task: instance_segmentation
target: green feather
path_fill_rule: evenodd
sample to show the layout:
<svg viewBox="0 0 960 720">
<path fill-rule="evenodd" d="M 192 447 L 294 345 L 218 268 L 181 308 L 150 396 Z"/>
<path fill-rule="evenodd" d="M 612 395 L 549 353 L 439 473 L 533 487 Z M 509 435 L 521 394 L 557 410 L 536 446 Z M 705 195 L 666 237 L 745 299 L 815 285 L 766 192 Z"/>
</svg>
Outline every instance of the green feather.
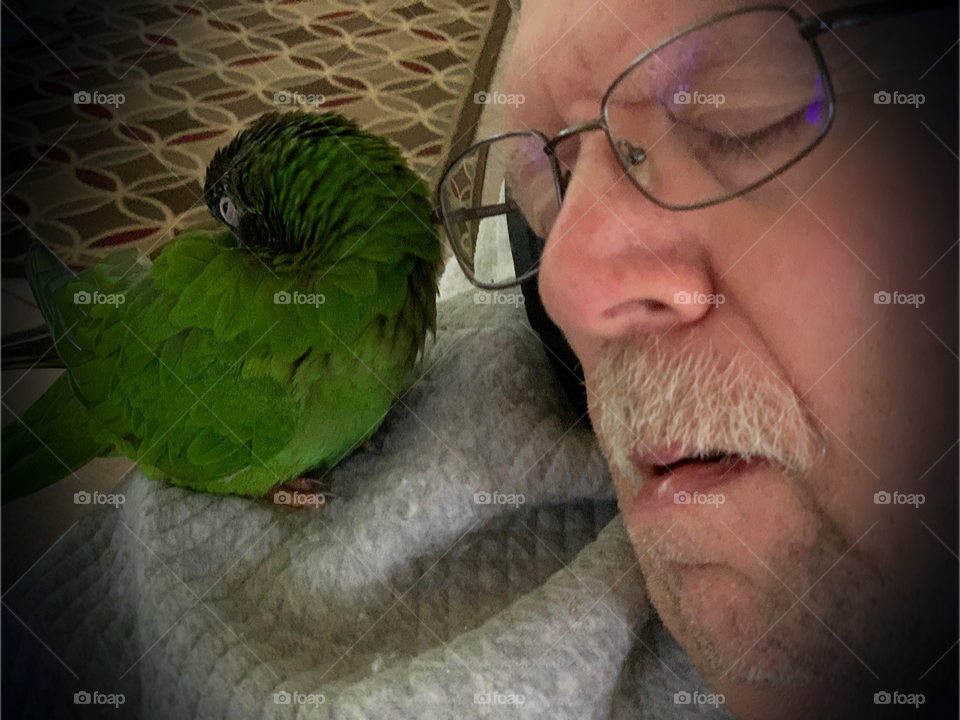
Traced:
<svg viewBox="0 0 960 720">
<path fill-rule="evenodd" d="M 376 431 L 435 326 L 437 274 L 441 258 L 439 239 L 429 220 L 428 191 L 390 143 L 333 114 L 266 114 L 216 154 L 208 170 L 204 197 L 218 219 L 224 197 L 238 210 L 236 226 L 212 236 L 199 232 L 184 232 L 150 264 L 138 262 L 136 251 L 122 251 L 76 276 L 39 244 L 28 252 L 28 278 L 67 370 L 36 404 L 3 431 L 3 502 L 47 486 L 99 455 L 119 452 L 139 461 L 147 475 L 203 492 L 255 496 L 314 467 L 332 466 Z M 76 293 L 124 298 L 115 304 L 75 302 Z M 275 303 L 277 293 L 314 302 Z"/>
</svg>

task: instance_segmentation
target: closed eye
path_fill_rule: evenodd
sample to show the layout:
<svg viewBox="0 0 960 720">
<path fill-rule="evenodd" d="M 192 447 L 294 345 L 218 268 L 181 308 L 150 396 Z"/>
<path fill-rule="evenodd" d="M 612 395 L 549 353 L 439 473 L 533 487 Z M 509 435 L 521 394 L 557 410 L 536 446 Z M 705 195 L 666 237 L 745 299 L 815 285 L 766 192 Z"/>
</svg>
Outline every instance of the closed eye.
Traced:
<svg viewBox="0 0 960 720">
<path fill-rule="evenodd" d="M 239 213 L 234 203 L 231 198 L 227 196 L 223 196 L 220 201 L 219 206 L 219 211 L 222 219 L 231 227 L 236 227 L 239 221 Z"/>
<path fill-rule="evenodd" d="M 798 130 L 807 110 L 804 108 L 767 126 L 745 134 L 730 134 L 704 129 L 708 134 L 708 140 L 711 150 L 719 154 L 736 155 L 749 155 L 754 156 L 760 152 L 765 143 L 775 143 L 779 141 L 787 141 L 791 134 Z"/>
</svg>

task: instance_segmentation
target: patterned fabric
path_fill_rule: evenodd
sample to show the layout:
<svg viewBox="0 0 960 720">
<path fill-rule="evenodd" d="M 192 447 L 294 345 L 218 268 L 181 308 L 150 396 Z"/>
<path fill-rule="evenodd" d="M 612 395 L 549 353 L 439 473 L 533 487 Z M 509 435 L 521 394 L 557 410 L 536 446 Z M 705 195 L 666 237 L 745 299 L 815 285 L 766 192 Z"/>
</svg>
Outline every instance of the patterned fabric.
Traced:
<svg viewBox="0 0 960 720">
<path fill-rule="evenodd" d="M 261 112 L 300 106 L 339 112 L 397 143 L 430 187 L 434 188 L 449 156 L 468 145 L 481 108 L 472 95 L 487 86 L 510 15 L 506 0 L 304 0 L 120 0 L 82 0 L 65 16 L 70 29 L 4 53 L 3 179 L 2 218 L 4 275 L 23 275 L 22 259 L 31 241 L 40 238 L 71 266 L 88 266 L 123 245 L 151 255 L 185 228 L 211 219 L 202 199 L 203 174 L 213 152 Z"/>
</svg>

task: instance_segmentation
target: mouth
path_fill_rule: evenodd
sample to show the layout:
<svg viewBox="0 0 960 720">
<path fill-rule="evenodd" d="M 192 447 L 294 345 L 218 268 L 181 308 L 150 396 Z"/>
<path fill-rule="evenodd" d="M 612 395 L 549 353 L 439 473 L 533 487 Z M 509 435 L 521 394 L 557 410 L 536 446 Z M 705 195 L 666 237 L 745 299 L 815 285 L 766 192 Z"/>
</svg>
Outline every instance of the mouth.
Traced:
<svg viewBox="0 0 960 720">
<path fill-rule="evenodd" d="M 741 455 L 717 451 L 692 456 L 688 456 L 666 463 L 646 463 L 641 460 L 640 464 L 645 466 L 644 476 L 654 480 L 673 473 L 681 468 L 694 465 L 705 466 L 723 463 L 728 463 L 732 460 L 743 458 Z"/>
<path fill-rule="evenodd" d="M 631 456 L 632 463 L 642 482 L 634 485 L 635 497 L 638 509 L 649 510 L 674 504 L 690 504 L 675 500 L 675 495 L 687 495 L 694 499 L 692 504 L 697 504 L 696 496 L 709 492 L 715 494 L 723 487 L 747 473 L 769 466 L 769 461 L 765 458 L 718 450 L 701 451 L 694 453 L 665 447 L 655 449 L 651 452 L 635 453 Z"/>
</svg>

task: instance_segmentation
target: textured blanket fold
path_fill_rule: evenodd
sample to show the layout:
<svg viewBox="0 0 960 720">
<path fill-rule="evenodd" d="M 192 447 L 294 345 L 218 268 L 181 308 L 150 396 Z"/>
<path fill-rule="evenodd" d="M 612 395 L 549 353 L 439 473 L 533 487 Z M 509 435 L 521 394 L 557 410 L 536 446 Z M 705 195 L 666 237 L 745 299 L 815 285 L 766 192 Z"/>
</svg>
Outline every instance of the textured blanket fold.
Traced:
<svg viewBox="0 0 960 720">
<path fill-rule="evenodd" d="M 9 717 L 210 718 L 547 718 L 669 717 L 705 709 L 673 704 L 672 691 L 704 687 L 682 652 L 655 623 L 638 565 L 617 511 L 609 475 L 593 434 L 571 411 L 521 307 L 475 304 L 471 292 L 439 303 L 437 341 L 428 348 L 415 383 L 399 399 L 375 439 L 380 448 L 362 449 L 325 477 L 337 497 L 323 510 L 296 509 L 262 500 L 204 496 L 131 475 L 116 491 L 126 498 L 121 506 L 100 506 L 75 525 L 4 598 L 4 709 Z"/>
</svg>

